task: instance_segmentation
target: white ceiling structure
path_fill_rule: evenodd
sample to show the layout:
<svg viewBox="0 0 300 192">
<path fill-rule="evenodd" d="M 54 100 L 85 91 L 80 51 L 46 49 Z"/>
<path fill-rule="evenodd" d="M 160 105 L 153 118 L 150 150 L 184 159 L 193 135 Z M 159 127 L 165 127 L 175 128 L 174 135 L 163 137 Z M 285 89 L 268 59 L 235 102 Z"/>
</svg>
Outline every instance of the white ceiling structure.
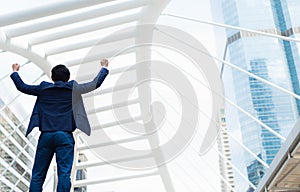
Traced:
<svg viewBox="0 0 300 192">
<path fill-rule="evenodd" d="M 126 24 L 132 24 L 155 23 L 160 13 L 169 1 L 160 1 L 142 0 L 136 1 L 93 0 L 79 1 L 66 1 L 33 8 L 4 15 L 0 17 L 1 37 L 1 46 L 3 50 L 14 52 L 28 59 L 37 65 L 49 74 L 51 63 L 49 57 L 59 54 L 91 47 L 103 37 L 103 32 L 97 34 L 102 34 L 102 36 L 94 39 L 89 37 L 98 35 L 90 33 Z M 132 32 L 130 36 L 116 37 L 105 43 L 108 43 L 126 38 L 135 38 Z M 61 61 L 71 66 L 80 64 L 79 60 Z M 51 46 L 52 41 L 61 46 Z M 85 41 L 79 41 L 78 37 L 86 39 Z M 25 42 L 23 45 L 20 45 L 20 41 Z M 105 55 L 107 57 L 114 55 Z"/>
<path fill-rule="evenodd" d="M 98 63 L 101 58 L 111 58 L 124 49 L 123 40 L 127 41 L 127 46 L 136 42 L 145 42 L 151 40 L 151 34 L 147 34 L 142 29 L 138 29 L 138 25 L 150 23 L 155 23 L 164 8 L 168 4 L 169 0 L 160 0 L 158 1 L 148 0 L 73 0 L 54 3 L 10 13 L 0 16 L 0 48 L 5 51 L 14 53 L 24 57 L 42 69 L 49 77 L 51 68 L 58 63 L 64 63 L 70 68 L 71 72 L 76 73 L 80 65 Z M 163 185 L 167 191 L 174 191 L 166 166 L 162 166 L 155 170 L 140 172 L 136 174 L 115 176 L 111 178 L 99 179 L 97 178 L 79 181 L 75 181 L 75 169 L 85 169 L 107 165 L 107 162 L 99 161 L 86 162 L 77 164 L 78 153 L 75 157 L 76 166 L 73 172 L 73 186 L 78 187 L 96 184 L 119 181 L 156 175 L 161 176 Z M 150 57 L 150 53 L 148 49 L 141 48 L 139 53 L 133 54 L 135 62 L 146 60 Z M 100 113 L 107 110 L 111 110 L 111 106 L 104 106 L 94 109 L 87 108 L 88 113 Z M 123 72 L 129 66 L 121 67 L 111 67 L 110 74 L 113 75 Z M 126 123 L 131 121 L 125 119 L 123 122 L 110 122 L 100 126 L 103 128 L 112 127 L 118 125 L 118 123 Z M 95 53 L 89 55 L 88 51 L 95 46 L 96 43 L 102 51 Z M 110 93 L 114 90 L 110 87 L 94 93 L 97 94 L 105 94 Z M 93 74 L 86 73 L 84 76 L 74 76 L 79 80 L 88 80 Z M 141 137 L 120 140 L 119 143 L 124 143 L 141 140 Z M 129 157 L 124 159 L 115 159 L 114 162 L 131 161 L 139 157 Z M 146 103 L 149 98 L 148 92 L 140 92 L 140 97 L 144 98 Z M 148 76 L 147 68 L 139 69 L 140 76 Z M 112 31 L 127 28 L 130 29 L 123 32 L 111 35 Z M 115 88 L 114 91 L 123 90 L 132 86 L 125 85 Z M 78 147 L 77 152 L 92 148 L 82 145 Z M 100 142 L 99 145 L 105 147 L 115 143 L 106 143 Z M 118 108 L 129 104 L 127 103 L 120 103 Z M 140 120 L 145 120 L 146 116 L 140 116 Z M 148 156 L 140 158 L 152 158 L 154 155 Z M 135 99 L 131 104 L 138 103 Z M 141 111 L 148 110 L 142 107 Z M 95 69 L 90 71 L 95 74 Z M 128 51 L 120 54 L 128 54 Z M 99 126 L 93 124 L 93 128 Z M 148 141 L 152 144 L 156 141 Z"/>
</svg>

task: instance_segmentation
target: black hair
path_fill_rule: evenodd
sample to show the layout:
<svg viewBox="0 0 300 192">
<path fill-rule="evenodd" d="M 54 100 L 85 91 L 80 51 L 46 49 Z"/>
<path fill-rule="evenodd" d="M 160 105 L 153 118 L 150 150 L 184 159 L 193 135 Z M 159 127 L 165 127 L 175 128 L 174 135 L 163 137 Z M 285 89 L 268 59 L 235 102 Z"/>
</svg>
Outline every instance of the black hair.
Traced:
<svg viewBox="0 0 300 192">
<path fill-rule="evenodd" d="M 51 71 L 52 75 L 51 77 L 54 82 L 59 81 L 67 82 L 69 80 L 70 76 L 70 72 L 69 69 L 64 65 L 60 64 L 58 65 L 54 67 L 53 67 Z"/>
</svg>

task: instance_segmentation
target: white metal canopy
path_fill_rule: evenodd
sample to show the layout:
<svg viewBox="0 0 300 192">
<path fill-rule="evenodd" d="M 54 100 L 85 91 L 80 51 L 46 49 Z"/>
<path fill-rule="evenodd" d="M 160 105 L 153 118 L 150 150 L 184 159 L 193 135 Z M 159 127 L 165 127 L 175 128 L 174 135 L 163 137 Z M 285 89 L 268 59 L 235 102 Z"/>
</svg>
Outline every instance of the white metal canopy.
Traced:
<svg viewBox="0 0 300 192">
<path fill-rule="evenodd" d="M 51 67 L 59 63 L 64 63 L 69 67 L 76 67 L 82 64 L 83 57 L 85 57 L 85 62 L 98 62 L 100 58 L 109 58 L 116 54 L 119 50 L 117 49 L 108 51 L 104 49 L 96 54 L 87 56 L 71 57 L 69 55 L 77 55 L 75 52 L 90 49 L 104 37 L 103 31 L 124 26 L 132 26 L 130 31 L 125 31 L 121 33 L 107 37 L 101 43 L 106 47 L 123 40 L 144 41 L 145 36 L 137 35 L 139 33 L 135 27 L 138 24 L 155 23 L 164 8 L 168 4 L 169 0 L 158 1 L 150 0 L 73 0 L 71 1 L 62 1 L 3 15 L 0 18 L 0 46 L 2 50 L 13 52 L 26 58 L 37 65 L 49 76 Z M 131 175 L 118 176 L 110 178 L 75 181 L 75 175 L 73 175 L 73 183 L 74 187 L 85 186 L 91 184 L 98 184 L 102 183 L 156 175 L 160 175 L 165 187 L 166 191 L 173 191 L 172 185 L 167 170 L 165 166 L 162 166 L 155 171 L 142 173 Z M 75 154 L 75 164 L 73 174 L 76 169 L 107 165 L 107 163 L 103 162 L 86 162 L 77 164 L 77 160 L 78 154 Z M 116 159 L 115 162 L 122 161 L 128 161 L 140 158 L 156 158 L 154 154 L 149 154 L 143 157 L 129 157 L 125 159 Z M 94 114 L 102 112 L 106 110 L 111 110 L 110 106 L 106 106 L 95 109 L 86 109 Z M 136 55 L 136 60 L 144 60 L 146 55 L 150 56 L 149 49 L 140 49 L 143 56 Z M 114 67 L 110 73 L 111 75 L 123 72 L 127 67 Z M 124 139 L 119 142 L 125 143 L 147 138 L 140 137 L 138 138 Z M 101 125 L 101 129 L 111 127 L 119 124 L 120 122 L 112 122 L 105 125 Z M 100 94 L 112 93 L 113 88 L 104 88 Z M 90 79 L 92 75 L 86 74 L 78 78 L 84 80 Z M 125 84 L 117 90 L 121 90 L 132 88 Z M 149 99 L 148 93 L 141 93 L 145 100 Z M 108 146 L 115 143 L 99 143 L 99 145 Z M 140 69 L 140 73 L 148 73 L 146 69 Z M 78 152 L 84 150 L 84 146 L 79 146 Z M 148 118 L 141 115 L 138 119 L 142 120 Z M 119 108 L 129 103 L 120 103 Z M 126 123 L 132 121 L 126 119 L 121 122 Z M 137 99 L 128 104 L 138 103 Z M 93 125 L 95 131 L 99 125 Z M 156 141 L 148 141 L 153 144 Z"/>
</svg>

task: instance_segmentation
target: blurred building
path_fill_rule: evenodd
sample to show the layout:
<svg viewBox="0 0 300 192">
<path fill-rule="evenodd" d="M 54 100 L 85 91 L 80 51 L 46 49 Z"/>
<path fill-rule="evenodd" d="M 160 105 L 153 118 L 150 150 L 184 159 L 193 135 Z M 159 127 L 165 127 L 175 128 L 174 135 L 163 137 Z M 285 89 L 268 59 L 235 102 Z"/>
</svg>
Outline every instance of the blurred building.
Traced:
<svg viewBox="0 0 300 192">
<path fill-rule="evenodd" d="M 76 180 L 82 180 L 87 179 L 87 169 L 83 168 L 85 169 L 77 169 L 76 174 Z M 83 186 L 79 187 L 75 187 L 74 189 L 74 192 L 87 192 L 87 186 Z M 78 162 L 78 163 L 82 162 L 86 162 L 88 160 L 87 158 L 83 153 L 79 153 Z"/>
<path fill-rule="evenodd" d="M 264 175 L 264 168 L 261 163 L 260 164 L 257 160 L 253 160 L 250 165 L 247 166 L 247 172 L 249 173 L 248 175 L 249 181 L 253 183 L 253 184 L 257 186 L 260 180 Z M 250 188 L 246 191 L 248 192 L 252 192 L 255 190 L 252 188 Z M 261 158 L 261 154 L 260 154 L 257 156 Z"/>
<path fill-rule="evenodd" d="M 278 122 L 278 118 L 276 114 L 276 110 L 275 105 L 273 100 L 273 96 L 272 89 L 267 85 L 256 79 L 252 77 L 249 77 L 250 90 L 253 107 L 259 120 L 268 125 L 275 131 L 280 133 L 280 128 Z M 278 151 L 281 145 L 281 140 L 266 129 L 262 128 L 260 134 L 262 141 L 262 146 L 266 154 L 264 159 L 268 164 L 272 164 L 271 163 Z M 268 70 L 266 65 L 266 61 L 263 59 L 259 59 L 250 61 L 250 65 L 251 69 L 250 72 L 265 79 L 268 79 Z M 261 158 L 261 154 L 257 155 Z M 249 174 L 252 173 L 248 171 Z"/>
<path fill-rule="evenodd" d="M 220 132 L 218 138 L 218 144 L 219 158 L 219 162 L 220 172 L 223 178 L 226 180 L 227 184 L 223 181 L 221 181 L 221 191 L 224 192 L 229 192 L 231 191 L 229 187 L 228 188 L 228 184 L 232 187 L 234 190 L 234 178 L 232 165 L 230 163 L 231 159 L 231 155 L 229 142 L 229 138 L 228 133 L 224 130 L 227 130 L 226 121 L 224 110 L 225 109 L 221 109 L 219 115 L 218 122 L 221 127 Z"/>
<path fill-rule="evenodd" d="M 29 136 L 29 141 L 25 136 L 25 128 L 23 124 L 15 115 L 9 107 L 8 107 L 0 97 L 0 192 L 7 192 L 14 191 L 19 192 L 28 191 L 29 187 L 32 166 L 36 141 L 33 137 Z"/>
<path fill-rule="evenodd" d="M 226 58 L 233 64 L 247 71 L 299 95 L 300 94 L 299 81 L 300 68 L 299 47 L 296 43 L 281 40 L 257 35 L 252 33 L 226 29 L 226 35 L 227 39 L 226 43 L 227 53 Z M 234 96 L 232 99 L 235 103 L 254 117 L 272 129 L 285 137 L 287 136 L 297 119 L 300 113 L 300 102 L 287 94 L 277 89 L 263 83 L 245 74 L 234 69 L 228 69 L 231 73 L 234 90 Z M 269 33 L 291 37 L 299 36 L 300 16 L 299 11 L 300 5 L 300 1 L 296 0 L 266 0 L 268 1 L 254 0 L 249 1 L 241 0 L 222 0 L 222 11 L 225 24 L 261 31 Z M 282 142 L 279 138 L 267 130 L 242 112 L 238 112 L 238 117 L 230 117 L 238 119 L 240 127 L 243 143 L 253 152 L 269 165 L 281 146 Z M 246 152 L 244 154 L 247 170 L 248 178 L 255 186 L 264 174 L 265 169 L 259 162 L 255 162 L 255 158 L 250 154 Z M 260 173 L 258 177 L 251 177 L 259 171 Z M 227 85 L 225 83 L 225 90 L 229 90 Z M 228 115 L 228 121 L 232 121 Z"/>
</svg>

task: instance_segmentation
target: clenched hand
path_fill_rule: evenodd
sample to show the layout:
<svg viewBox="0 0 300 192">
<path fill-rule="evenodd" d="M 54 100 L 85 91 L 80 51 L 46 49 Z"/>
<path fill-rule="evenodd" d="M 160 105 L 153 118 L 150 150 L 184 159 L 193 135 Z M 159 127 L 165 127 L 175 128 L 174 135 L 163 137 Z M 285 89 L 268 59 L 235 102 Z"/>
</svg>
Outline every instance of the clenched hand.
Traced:
<svg viewBox="0 0 300 192">
<path fill-rule="evenodd" d="M 101 66 L 105 67 L 109 67 L 108 66 L 109 63 L 107 59 L 103 59 L 100 61 L 101 65 Z"/>
<path fill-rule="evenodd" d="M 12 65 L 12 68 L 14 72 L 17 71 L 19 71 L 20 65 L 17 63 L 16 63 Z"/>
</svg>

